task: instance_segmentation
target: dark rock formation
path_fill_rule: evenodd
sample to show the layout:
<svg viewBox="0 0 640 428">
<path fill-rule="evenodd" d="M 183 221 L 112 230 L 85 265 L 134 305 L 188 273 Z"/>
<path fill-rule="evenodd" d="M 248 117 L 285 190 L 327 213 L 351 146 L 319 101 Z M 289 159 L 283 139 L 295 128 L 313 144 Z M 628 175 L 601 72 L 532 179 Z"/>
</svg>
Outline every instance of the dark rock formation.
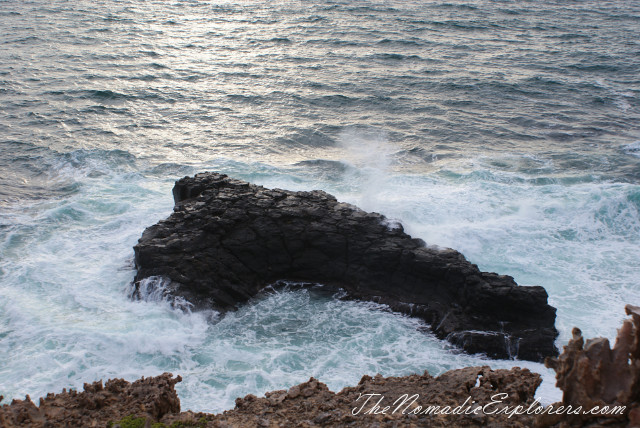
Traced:
<svg viewBox="0 0 640 428">
<path fill-rule="evenodd" d="M 455 250 L 428 248 L 422 240 L 410 238 L 399 225 L 390 225 L 383 215 L 363 211 L 352 205 L 338 202 L 334 197 L 322 191 L 300 192 L 264 188 L 214 173 L 205 173 L 179 180 L 173 190 L 176 205 L 170 218 L 146 229 L 135 248 L 137 269 L 136 284 L 149 277 L 166 277 L 172 281 L 172 293 L 184 297 L 198 307 L 233 308 L 254 296 L 266 286 L 279 280 L 320 283 L 345 290 L 350 298 L 369 300 L 387 304 L 394 310 L 422 318 L 430 325 L 438 337 L 447 339 L 470 353 L 483 353 L 496 358 L 516 357 L 536 361 L 557 354 L 554 342 L 557 332 L 554 326 L 555 309 L 547 304 L 545 288 L 517 286 L 512 277 L 482 272 Z"/>
<path fill-rule="evenodd" d="M 628 315 L 632 316 L 632 320 L 625 320 L 618 334 L 614 347 L 611 349 L 608 339 L 604 338 L 589 339 L 585 342 L 579 329 L 574 327 L 573 336 L 559 358 L 548 358 L 544 363 L 556 371 L 557 385 L 563 392 L 563 401 L 557 405 L 570 406 L 574 409 L 580 407 L 585 410 L 606 408 L 612 410 L 616 406 L 626 408 L 622 415 L 608 415 L 584 413 L 565 415 L 558 417 L 547 415 L 540 418 L 539 426 L 550 426 L 562 422 L 561 426 L 590 426 L 595 427 L 615 425 L 619 426 L 640 427 L 640 307 L 627 305 L 625 309 Z"/>
</svg>

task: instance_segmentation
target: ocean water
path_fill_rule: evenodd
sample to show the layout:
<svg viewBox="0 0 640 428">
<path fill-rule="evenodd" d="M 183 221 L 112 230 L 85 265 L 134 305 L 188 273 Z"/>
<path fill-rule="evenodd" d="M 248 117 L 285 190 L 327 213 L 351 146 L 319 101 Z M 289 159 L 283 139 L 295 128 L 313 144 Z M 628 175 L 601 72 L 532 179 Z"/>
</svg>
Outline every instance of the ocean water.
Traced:
<svg viewBox="0 0 640 428">
<path fill-rule="evenodd" d="M 428 371 L 434 375 L 466 365 L 525 366 L 544 375 L 539 395 L 545 403 L 559 399 L 553 372 L 534 362 L 490 360 L 463 354 L 428 334 L 428 326 L 374 304 L 336 301 L 319 288 L 268 292 L 222 319 L 215 313 L 176 310 L 156 292 L 137 302 L 127 298 L 134 272 L 132 248 L 144 229 L 172 211 L 171 187 L 177 178 L 210 169 L 264 185 L 295 190 L 323 189 L 344 200 L 402 222 L 408 232 L 432 245 L 455 248 L 484 270 L 512 275 L 520 285 L 544 285 L 557 312 L 558 346 L 566 344 L 575 325 L 587 336 L 615 337 L 626 303 L 640 304 L 640 5 L 634 2 L 490 1 L 284 1 L 262 2 L 200 1 L 0 1 L 0 391 L 5 399 L 41 396 L 92 381 L 117 377 L 131 380 L 168 371 L 184 376 L 178 387 L 183 409 L 213 412 L 233 408 L 235 397 L 289 387 L 314 375 L 334 390 L 356 383 L 363 374 L 401 375 Z"/>
</svg>

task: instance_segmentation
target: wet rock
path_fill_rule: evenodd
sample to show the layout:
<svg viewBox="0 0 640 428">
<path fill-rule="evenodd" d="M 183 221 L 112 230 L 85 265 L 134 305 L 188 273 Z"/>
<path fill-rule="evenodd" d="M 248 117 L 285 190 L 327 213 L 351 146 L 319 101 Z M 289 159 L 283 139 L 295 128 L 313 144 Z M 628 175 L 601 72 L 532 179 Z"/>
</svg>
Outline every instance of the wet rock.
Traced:
<svg viewBox="0 0 640 428">
<path fill-rule="evenodd" d="M 185 298 L 200 308 L 232 309 L 253 297 L 266 286 L 281 280 L 323 284 L 327 287 L 345 290 L 349 298 L 375 301 L 388 305 L 394 310 L 425 319 L 439 338 L 445 338 L 470 353 L 483 353 L 496 358 L 516 357 L 536 361 L 556 354 L 555 309 L 547 304 L 547 292 L 540 286 L 518 286 L 511 277 L 481 271 L 456 250 L 428 248 L 423 241 L 408 236 L 399 225 L 390 226 L 383 215 L 365 212 L 352 205 L 338 202 L 333 196 L 321 191 L 297 192 L 262 187 L 214 173 L 204 173 L 178 180 L 173 190 L 176 208 L 170 217 L 146 229 L 135 248 L 135 255 L 138 272 L 135 279 L 138 288 L 143 280 L 155 277 L 169 278 L 172 282 L 171 293 Z"/>
</svg>

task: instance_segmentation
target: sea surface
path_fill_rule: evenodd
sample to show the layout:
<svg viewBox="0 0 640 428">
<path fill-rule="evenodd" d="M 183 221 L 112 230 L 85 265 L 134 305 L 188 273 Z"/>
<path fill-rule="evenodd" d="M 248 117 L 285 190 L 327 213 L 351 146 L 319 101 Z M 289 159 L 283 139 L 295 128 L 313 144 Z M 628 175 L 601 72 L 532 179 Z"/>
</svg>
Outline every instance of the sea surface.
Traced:
<svg viewBox="0 0 640 428">
<path fill-rule="evenodd" d="M 575 325 L 587 336 L 615 337 L 626 303 L 640 304 L 640 2 L 619 0 L 603 1 L 269 1 L 0 0 L 0 393 L 6 401 L 29 394 L 34 398 L 92 381 L 120 377 L 131 380 L 168 371 L 185 378 L 177 387 L 184 410 L 217 412 L 234 407 L 235 397 L 289 387 L 314 375 L 334 390 L 357 383 L 363 374 L 403 375 L 428 371 L 434 375 L 467 365 L 525 366 L 545 376 L 538 394 L 546 403 L 559 399 L 553 372 L 534 362 L 492 360 L 463 354 L 429 334 L 427 325 L 370 303 L 337 301 L 320 289 L 268 292 L 226 317 L 174 309 L 155 292 L 138 302 L 127 297 L 134 272 L 132 247 L 146 227 L 171 214 L 173 181 L 200 171 L 217 171 L 270 187 L 298 190 L 323 189 L 346 201 L 404 223 L 406 231 L 432 245 L 455 248 L 482 269 L 512 275 L 520 285 L 544 285 L 557 312 L 558 346 L 566 344 Z"/>
</svg>

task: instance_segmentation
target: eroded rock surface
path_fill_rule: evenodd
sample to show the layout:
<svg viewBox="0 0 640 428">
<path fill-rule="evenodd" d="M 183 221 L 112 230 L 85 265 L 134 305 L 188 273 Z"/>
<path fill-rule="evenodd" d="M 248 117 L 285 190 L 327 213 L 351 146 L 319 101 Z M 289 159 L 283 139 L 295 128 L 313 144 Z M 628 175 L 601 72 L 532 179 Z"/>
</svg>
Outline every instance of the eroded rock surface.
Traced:
<svg viewBox="0 0 640 428">
<path fill-rule="evenodd" d="M 337 394 L 330 391 L 326 385 L 313 378 L 306 382 L 289 389 L 267 393 L 263 399 L 250 395 L 236 401 L 236 408 L 214 417 L 202 414 L 186 416 L 192 421 L 204 416 L 213 427 L 316 427 L 320 426 L 335 427 L 455 427 L 472 426 L 529 427 L 534 421 L 533 417 L 527 415 L 510 418 L 505 414 L 495 415 L 483 413 L 480 408 L 474 412 L 475 408 L 492 402 L 497 391 L 504 392 L 504 399 L 496 407 L 527 405 L 534 401 L 533 395 L 541 381 L 540 376 L 526 369 L 492 370 L 488 367 L 472 367 L 444 373 L 436 379 L 428 374 L 400 377 L 364 376 L 357 386 L 345 388 Z M 459 406 L 459 414 L 445 414 L 452 413 Z M 184 420 L 186 415 L 182 414 L 177 419 Z M 406 393 L 408 401 L 401 401 Z M 493 407 L 487 407 L 488 413 L 492 412 Z M 167 421 L 173 420 L 173 416 L 168 416 Z M 409 398 L 414 395 L 418 397 L 414 400 Z"/>
<path fill-rule="evenodd" d="M 151 277 L 169 278 L 172 282 L 172 293 L 185 298 L 198 306 L 225 310 L 247 301 L 267 285 L 279 280 L 320 283 L 345 290 L 350 298 L 369 300 L 387 304 L 394 310 L 422 318 L 430 325 L 438 337 L 447 339 L 470 353 L 483 353 L 496 358 L 516 357 L 540 362 L 544 357 L 556 355 L 555 309 L 547 304 L 547 292 L 540 286 L 518 286 L 511 277 L 481 271 L 455 250 L 428 248 L 422 240 L 410 238 L 399 225 L 391 226 L 383 215 L 365 212 L 322 191 L 298 192 L 266 188 L 214 173 L 204 173 L 178 180 L 173 190 L 175 202 L 174 213 L 167 219 L 146 229 L 135 248 L 137 269 L 136 284 Z"/>
<path fill-rule="evenodd" d="M 557 385 L 563 392 L 563 400 L 561 404 L 575 409 L 580 407 L 583 412 L 559 418 L 549 417 L 540 418 L 539 426 L 548 426 L 562 422 L 562 426 L 609 426 L 616 423 L 620 426 L 640 427 L 640 306 L 627 305 L 625 309 L 632 318 L 624 321 L 612 350 L 607 338 L 584 339 L 579 329 L 574 327 L 573 336 L 559 358 L 548 358 L 544 363 L 556 371 Z M 584 412 L 595 408 L 603 409 L 606 405 L 608 409 L 625 406 L 624 414 L 617 416 L 592 415 Z"/>
<path fill-rule="evenodd" d="M 85 391 L 77 393 L 73 391 L 47 395 L 38 409 L 29 399 L 0 407 L 0 424 L 3 428 L 24 427 L 149 427 L 158 428 L 181 427 L 231 427 L 236 428 L 259 427 L 340 427 L 409 426 L 448 427 L 477 426 L 528 427 L 534 422 L 531 415 L 518 415 L 511 417 L 507 414 L 493 415 L 495 409 L 520 405 L 525 406 L 532 402 L 535 390 L 541 381 L 540 376 L 526 369 L 492 370 L 488 367 L 472 367 L 448 372 L 436 378 L 428 374 L 400 377 L 364 376 L 357 386 L 345 388 L 337 394 L 329 390 L 326 385 L 313 378 L 308 381 L 285 390 L 273 391 L 260 398 L 252 395 L 236 399 L 236 408 L 217 415 L 203 413 L 181 412 L 174 386 L 180 379 L 167 374 L 130 383 L 122 380 L 109 380 L 103 388 L 101 381 L 85 387 Z M 488 408 L 486 413 L 475 409 L 491 403 L 498 392 L 503 393 L 498 404 Z M 396 401 L 406 394 L 419 397 L 414 400 Z M 460 407 L 458 414 L 452 414 L 455 407 Z M 375 394 L 366 402 L 367 394 Z"/>
<path fill-rule="evenodd" d="M 39 406 L 35 405 L 28 396 L 23 400 L 13 400 L 11 404 L 0 406 L 0 428 L 21 427 L 106 427 L 109 421 L 116 421 L 131 415 L 152 420 L 159 420 L 167 414 L 180 412 L 180 402 L 174 388 L 175 384 L 181 381 L 180 375 L 174 378 L 169 372 L 156 377 L 142 378 L 132 383 L 119 379 L 110 380 L 103 385 L 101 381 L 84 385 L 84 391 L 71 390 L 56 394 L 51 393 L 40 399 Z"/>
</svg>

